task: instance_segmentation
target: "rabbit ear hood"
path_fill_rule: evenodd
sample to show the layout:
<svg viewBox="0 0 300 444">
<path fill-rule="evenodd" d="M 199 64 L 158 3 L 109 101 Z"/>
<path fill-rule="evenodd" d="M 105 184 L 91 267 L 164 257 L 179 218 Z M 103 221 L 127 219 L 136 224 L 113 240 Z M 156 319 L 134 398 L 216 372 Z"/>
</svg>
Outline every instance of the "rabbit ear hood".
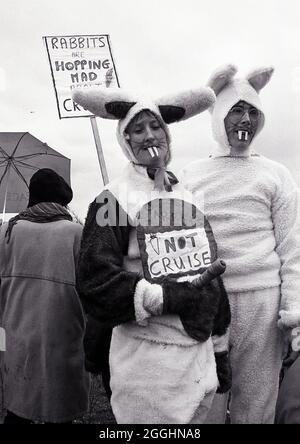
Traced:
<svg viewBox="0 0 300 444">
<path fill-rule="evenodd" d="M 230 147 L 225 128 L 224 120 L 232 107 L 240 101 L 244 101 L 258 109 L 262 113 L 255 136 L 256 137 L 262 129 L 264 125 L 264 116 L 259 95 L 260 90 L 268 83 L 273 73 L 273 68 L 260 68 L 252 72 L 244 78 L 234 78 L 237 68 L 233 65 L 227 65 L 218 69 L 209 79 L 208 84 L 215 92 L 217 97 L 214 106 L 210 108 L 212 116 L 212 127 L 213 135 L 218 144 L 218 155 L 229 155 L 230 151 Z"/>
<path fill-rule="evenodd" d="M 215 95 L 212 89 L 208 87 L 202 87 L 170 95 L 166 95 L 155 100 L 148 98 L 143 98 L 132 93 L 119 89 L 105 88 L 78 89 L 73 92 L 73 100 L 97 116 L 107 119 L 112 119 L 119 120 L 117 128 L 117 139 L 126 157 L 131 161 L 136 162 L 131 147 L 126 138 L 125 131 L 128 125 L 135 116 L 140 112 L 144 110 L 148 110 L 153 113 L 160 123 L 166 134 L 169 146 L 171 142 L 171 136 L 168 128 L 168 124 L 185 120 L 198 114 L 209 108 L 215 102 Z"/>
</svg>

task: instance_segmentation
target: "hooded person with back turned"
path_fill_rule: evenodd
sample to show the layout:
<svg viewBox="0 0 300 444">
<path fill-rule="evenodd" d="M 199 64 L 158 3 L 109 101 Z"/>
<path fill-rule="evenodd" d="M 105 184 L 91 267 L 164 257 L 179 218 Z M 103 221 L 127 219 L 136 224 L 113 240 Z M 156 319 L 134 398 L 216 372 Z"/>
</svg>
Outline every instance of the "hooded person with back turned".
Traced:
<svg viewBox="0 0 300 444">
<path fill-rule="evenodd" d="M 73 197 L 72 190 L 62 177 L 50 169 L 40 169 L 32 176 L 29 186 L 29 199 L 28 208 L 2 226 L 0 234 L 0 276 L 1 280 L 0 293 L 0 326 L 6 331 L 6 350 L 1 353 L 1 368 L 3 383 L 3 404 L 8 413 L 4 423 L 24 423 L 32 421 L 40 421 L 48 423 L 67 423 L 83 415 L 88 407 L 89 377 L 84 368 L 83 338 L 85 326 L 85 317 L 75 286 L 75 277 L 82 230 L 79 224 L 72 222 L 72 217 L 66 207 Z"/>
</svg>

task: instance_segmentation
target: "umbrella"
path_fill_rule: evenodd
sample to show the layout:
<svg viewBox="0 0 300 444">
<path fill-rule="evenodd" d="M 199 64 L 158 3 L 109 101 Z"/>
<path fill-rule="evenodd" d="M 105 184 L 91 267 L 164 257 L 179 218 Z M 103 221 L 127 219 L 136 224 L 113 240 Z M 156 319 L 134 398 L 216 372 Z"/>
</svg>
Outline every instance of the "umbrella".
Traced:
<svg viewBox="0 0 300 444">
<path fill-rule="evenodd" d="M 0 132 L 0 211 L 10 213 L 18 213 L 27 207 L 28 201 L 28 185 L 31 177 L 39 168 L 51 168 L 59 174 L 70 184 L 70 160 L 27 132 Z"/>
</svg>

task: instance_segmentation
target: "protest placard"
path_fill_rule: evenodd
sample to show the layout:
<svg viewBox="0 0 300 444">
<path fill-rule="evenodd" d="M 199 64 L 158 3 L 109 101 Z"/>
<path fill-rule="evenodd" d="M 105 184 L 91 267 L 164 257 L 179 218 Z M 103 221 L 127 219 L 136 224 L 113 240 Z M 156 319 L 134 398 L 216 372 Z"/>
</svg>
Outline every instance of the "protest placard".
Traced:
<svg viewBox="0 0 300 444">
<path fill-rule="evenodd" d="M 90 87 L 94 86 L 107 87 L 119 87 L 119 84 L 111 49 L 109 35 L 104 34 L 102 35 L 83 35 L 61 36 L 47 36 L 43 37 L 47 51 L 56 98 L 59 116 L 60 119 L 65 118 L 84 117 L 93 115 L 89 111 L 85 110 L 73 101 L 71 96 L 73 88 L 80 87 Z"/>
<path fill-rule="evenodd" d="M 177 198 L 169 198 L 165 197 L 161 199 L 155 199 L 148 202 L 142 207 L 137 216 L 137 238 L 139 246 L 141 259 L 145 278 L 152 282 L 160 282 L 164 277 L 168 276 L 176 279 L 188 276 L 196 276 L 202 273 L 216 258 L 216 250 L 215 241 L 209 223 L 204 217 L 203 213 L 191 203 Z"/>
</svg>

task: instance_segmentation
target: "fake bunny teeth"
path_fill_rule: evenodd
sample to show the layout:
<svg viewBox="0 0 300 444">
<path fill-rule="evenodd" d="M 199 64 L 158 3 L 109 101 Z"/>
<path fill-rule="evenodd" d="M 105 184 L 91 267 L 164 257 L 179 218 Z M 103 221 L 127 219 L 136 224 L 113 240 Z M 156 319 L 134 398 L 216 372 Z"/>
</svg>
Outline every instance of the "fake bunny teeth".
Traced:
<svg viewBox="0 0 300 444">
<path fill-rule="evenodd" d="M 148 147 L 148 149 L 149 153 L 152 158 L 158 156 L 158 152 L 157 147 L 153 146 L 154 147 Z"/>
<path fill-rule="evenodd" d="M 157 157 L 158 155 L 158 151 L 157 147 L 154 146 L 153 149 L 156 155 Z"/>
<path fill-rule="evenodd" d="M 248 139 L 248 131 L 240 131 L 242 130 L 238 131 L 238 139 L 241 140 L 247 141 Z"/>
<path fill-rule="evenodd" d="M 149 147 L 148 149 L 149 153 L 152 158 L 155 157 L 154 151 L 152 147 Z"/>
</svg>

